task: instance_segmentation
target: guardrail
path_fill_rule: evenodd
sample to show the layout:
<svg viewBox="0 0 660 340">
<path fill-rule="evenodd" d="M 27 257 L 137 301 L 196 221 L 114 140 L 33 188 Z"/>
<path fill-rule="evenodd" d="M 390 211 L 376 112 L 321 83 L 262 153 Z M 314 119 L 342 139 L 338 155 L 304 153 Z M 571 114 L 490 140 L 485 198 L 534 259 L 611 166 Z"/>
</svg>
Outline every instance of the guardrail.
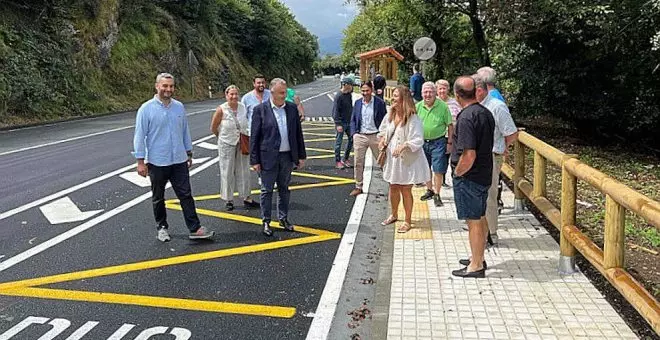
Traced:
<svg viewBox="0 0 660 340">
<path fill-rule="evenodd" d="M 516 209 L 521 209 L 525 195 L 560 232 L 560 253 L 559 270 L 563 273 L 575 273 L 575 256 L 577 250 L 607 279 L 646 320 L 656 332 L 660 334 L 660 305 L 649 292 L 624 269 L 625 235 L 625 213 L 627 209 L 660 230 L 660 203 L 655 201 L 578 160 L 576 155 L 566 154 L 525 132 L 520 130 L 519 138 L 514 147 L 514 168 L 505 163 L 502 168 L 502 173 L 513 181 Z M 576 207 L 577 179 L 586 182 L 606 196 L 604 246 L 602 250 L 576 226 Z M 548 161 L 561 168 L 562 178 L 561 205 L 558 210 L 546 197 L 546 170 Z M 525 148 L 533 149 L 534 154 L 532 182 L 525 178 Z"/>
<path fill-rule="evenodd" d="M 383 97 L 386 102 L 390 103 L 392 99 L 393 93 L 395 89 L 395 87 L 391 86 L 387 86 L 386 85 L 384 93 L 385 92 Z"/>
</svg>

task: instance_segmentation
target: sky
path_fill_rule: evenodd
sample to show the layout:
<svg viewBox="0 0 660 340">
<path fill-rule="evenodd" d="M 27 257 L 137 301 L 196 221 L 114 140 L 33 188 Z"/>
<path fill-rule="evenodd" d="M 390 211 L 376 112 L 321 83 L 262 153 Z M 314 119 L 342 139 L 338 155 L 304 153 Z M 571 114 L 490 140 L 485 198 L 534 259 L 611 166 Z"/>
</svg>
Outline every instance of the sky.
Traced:
<svg viewBox="0 0 660 340">
<path fill-rule="evenodd" d="M 296 19 L 308 29 L 312 33 L 318 37 L 322 54 L 329 53 L 341 53 L 339 44 L 343 35 L 343 29 L 349 25 L 357 14 L 358 9 L 354 5 L 344 6 L 344 0 L 280 0 L 290 8 Z"/>
</svg>

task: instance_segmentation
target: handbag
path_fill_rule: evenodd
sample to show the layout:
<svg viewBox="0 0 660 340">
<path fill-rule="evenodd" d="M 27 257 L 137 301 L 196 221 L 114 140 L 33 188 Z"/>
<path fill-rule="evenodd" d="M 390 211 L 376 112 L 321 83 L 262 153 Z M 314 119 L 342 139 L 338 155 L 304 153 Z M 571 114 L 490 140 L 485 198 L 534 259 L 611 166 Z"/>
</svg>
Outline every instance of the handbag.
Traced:
<svg viewBox="0 0 660 340">
<path fill-rule="evenodd" d="M 237 113 L 234 117 L 234 121 L 237 129 L 239 132 L 239 146 L 241 154 L 245 155 L 249 155 L 250 143 L 249 136 L 240 133 L 240 126 L 238 120 Z"/>
<path fill-rule="evenodd" d="M 242 134 L 240 134 L 239 142 L 240 150 L 241 154 L 245 155 L 249 155 L 250 151 L 249 153 L 250 145 L 249 147 L 250 141 L 250 137 L 246 135 Z"/>
<path fill-rule="evenodd" d="M 387 150 L 388 146 L 396 131 L 397 126 L 396 125 L 391 135 L 389 135 L 383 148 L 383 149 L 379 150 L 379 153 L 377 157 L 377 164 L 383 169 L 387 158 Z"/>
</svg>

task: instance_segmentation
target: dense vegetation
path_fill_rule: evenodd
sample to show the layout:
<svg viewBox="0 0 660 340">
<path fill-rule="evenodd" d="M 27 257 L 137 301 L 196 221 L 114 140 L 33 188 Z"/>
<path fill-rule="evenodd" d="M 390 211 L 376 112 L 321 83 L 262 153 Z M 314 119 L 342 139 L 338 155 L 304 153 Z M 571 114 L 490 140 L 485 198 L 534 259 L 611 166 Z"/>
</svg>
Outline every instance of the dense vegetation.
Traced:
<svg viewBox="0 0 660 340">
<path fill-rule="evenodd" d="M 359 63 L 357 59 L 353 56 L 349 57 L 345 54 L 341 55 L 327 55 L 321 58 L 314 62 L 313 67 L 316 74 L 332 75 L 339 74 L 342 72 L 348 72 L 359 69 Z"/>
<path fill-rule="evenodd" d="M 246 88 L 256 72 L 300 82 L 312 77 L 312 64 L 318 53 L 317 39 L 298 23 L 286 7 L 276 0 L 167 0 L 153 1 L 131 0 L 42 0 L 12 1 L 0 0 L 0 126 L 133 108 L 153 93 L 153 81 L 157 72 L 171 72 L 178 78 L 178 98 L 191 99 L 206 96 L 210 84 L 216 93 L 231 82 Z"/>
<path fill-rule="evenodd" d="M 407 82 L 413 60 L 412 44 L 417 37 L 430 36 L 438 45 L 438 54 L 424 68 L 430 79 L 447 78 L 451 80 L 461 74 L 472 74 L 478 67 L 491 64 L 500 74 L 501 86 L 518 116 L 540 115 L 563 118 L 572 122 L 582 131 L 605 140 L 629 141 L 640 140 L 660 145 L 660 135 L 656 131 L 660 123 L 660 1 L 612 0 L 559 1 L 543 0 L 526 1 L 518 0 L 489 1 L 485 0 L 456 1 L 402 0 L 356 0 L 362 11 L 345 33 L 343 45 L 346 58 L 372 48 L 391 44 L 406 57 L 406 64 L 401 66 L 400 81 Z"/>
</svg>

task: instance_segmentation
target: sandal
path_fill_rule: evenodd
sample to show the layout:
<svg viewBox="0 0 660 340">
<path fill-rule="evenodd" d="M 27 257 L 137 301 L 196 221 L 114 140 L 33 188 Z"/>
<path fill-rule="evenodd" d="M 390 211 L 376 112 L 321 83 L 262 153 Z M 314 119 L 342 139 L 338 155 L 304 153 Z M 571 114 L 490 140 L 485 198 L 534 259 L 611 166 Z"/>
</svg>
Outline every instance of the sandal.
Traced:
<svg viewBox="0 0 660 340">
<path fill-rule="evenodd" d="M 399 220 L 392 215 L 390 215 L 387 219 L 382 222 L 381 223 L 382 226 L 386 226 L 394 223 L 398 221 Z"/>
<path fill-rule="evenodd" d="M 412 229 L 412 226 L 406 222 L 405 222 L 397 229 L 397 233 L 405 233 Z"/>
</svg>

